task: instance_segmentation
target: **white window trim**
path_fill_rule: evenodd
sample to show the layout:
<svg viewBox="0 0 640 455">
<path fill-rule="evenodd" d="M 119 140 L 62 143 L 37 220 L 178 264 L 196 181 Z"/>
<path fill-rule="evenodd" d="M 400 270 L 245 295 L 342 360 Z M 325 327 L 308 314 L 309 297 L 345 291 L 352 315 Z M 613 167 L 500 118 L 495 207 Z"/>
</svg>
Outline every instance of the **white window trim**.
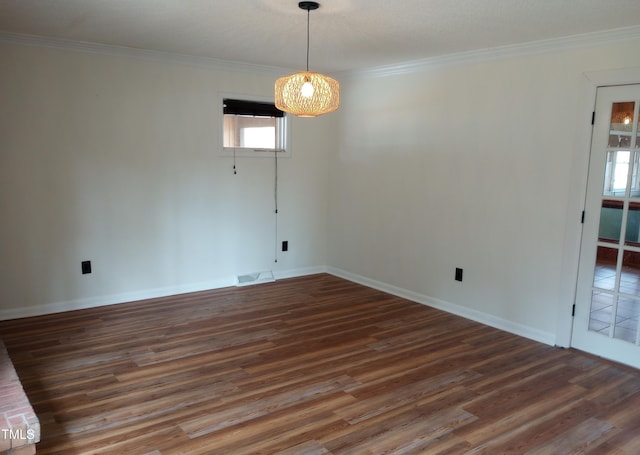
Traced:
<svg viewBox="0 0 640 455">
<path fill-rule="evenodd" d="M 217 148 L 217 155 L 223 157 L 246 157 L 273 158 L 276 150 L 272 149 L 266 149 L 228 148 L 223 146 L 224 134 L 224 116 L 223 107 L 224 99 L 232 99 L 261 102 L 270 103 L 274 102 L 273 98 L 245 94 L 223 93 L 219 93 L 218 99 L 219 125 L 219 135 L 220 141 Z M 285 113 L 283 125 L 284 149 L 277 149 L 277 156 L 279 158 L 290 158 L 292 154 L 291 150 L 290 117 Z"/>
</svg>

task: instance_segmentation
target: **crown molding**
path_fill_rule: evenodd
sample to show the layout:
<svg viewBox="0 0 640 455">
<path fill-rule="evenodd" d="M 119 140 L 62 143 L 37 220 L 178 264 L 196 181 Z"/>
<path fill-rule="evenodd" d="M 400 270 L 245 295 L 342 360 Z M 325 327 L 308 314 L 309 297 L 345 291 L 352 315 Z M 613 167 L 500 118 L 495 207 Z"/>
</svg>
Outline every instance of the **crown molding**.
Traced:
<svg viewBox="0 0 640 455">
<path fill-rule="evenodd" d="M 343 73 L 343 76 L 357 76 L 380 77 L 416 72 L 431 68 L 488 61 L 502 59 L 590 47 L 625 41 L 640 40 L 640 25 L 604 31 L 536 41 L 525 43 L 475 50 L 416 60 L 392 65 L 388 65 L 353 71 Z"/>
<path fill-rule="evenodd" d="M 224 71 L 259 73 L 269 74 L 277 78 L 291 69 L 261 65 L 183 54 L 95 43 L 48 37 L 0 32 L 0 43 L 5 43 L 57 49 L 119 57 L 138 59 L 160 62 L 167 62 L 213 69 Z"/>
<path fill-rule="evenodd" d="M 352 71 L 336 72 L 337 76 L 348 78 L 352 76 L 381 77 L 417 72 L 436 67 L 464 64 L 583 48 L 625 41 L 640 40 L 640 25 L 604 31 L 536 41 L 525 43 L 456 53 Z M 5 43 L 66 50 L 111 56 L 181 64 L 225 71 L 259 73 L 266 74 L 276 77 L 295 71 L 290 68 L 276 67 L 183 54 L 71 40 L 66 39 L 0 32 L 0 43 Z"/>
</svg>

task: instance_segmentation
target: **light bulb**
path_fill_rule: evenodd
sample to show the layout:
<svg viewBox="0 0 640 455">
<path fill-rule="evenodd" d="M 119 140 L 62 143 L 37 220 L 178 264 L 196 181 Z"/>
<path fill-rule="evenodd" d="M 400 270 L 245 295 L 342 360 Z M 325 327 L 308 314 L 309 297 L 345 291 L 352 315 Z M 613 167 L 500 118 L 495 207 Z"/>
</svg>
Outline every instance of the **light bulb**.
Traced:
<svg viewBox="0 0 640 455">
<path fill-rule="evenodd" d="M 627 125 L 630 123 L 630 119 L 629 117 L 625 117 L 624 120 L 624 124 Z"/>
<path fill-rule="evenodd" d="M 301 89 L 301 93 L 303 97 L 308 98 L 312 97 L 314 93 L 314 88 L 311 82 L 307 81 L 302 85 Z"/>
</svg>

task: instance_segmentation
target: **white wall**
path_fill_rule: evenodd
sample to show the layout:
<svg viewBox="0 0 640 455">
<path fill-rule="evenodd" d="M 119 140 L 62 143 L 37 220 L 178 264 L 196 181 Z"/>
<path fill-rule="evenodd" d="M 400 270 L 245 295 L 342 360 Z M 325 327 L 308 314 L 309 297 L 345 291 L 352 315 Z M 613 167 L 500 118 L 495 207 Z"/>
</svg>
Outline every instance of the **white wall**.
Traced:
<svg viewBox="0 0 640 455">
<path fill-rule="evenodd" d="M 568 336 L 567 320 L 558 312 L 570 312 L 577 262 L 576 242 L 580 235 L 580 201 L 584 194 L 592 103 L 583 72 L 631 66 L 640 49 L 638 39 L 626 43 L 490 59 L 483 62 L 458 62 L 424 67 L 411 73 L 382 76 L 363 74 L 343 81 L 343 101 L 340 116 L 340 143 L 330 169 L 329 264 L 340 274 L 506 328 L 552 344 Z M 463 283 L 453 281 L 456 266 L 464 269 Z"/>
<path fill-rule="evenodd" d="M 11 317 L 228 285 L 239 275 L 268 269 L 285 276 L 326 265 L 327 160 L 335 117 L 307 120 L 291 119 L 293 158 L 279 160 L 279 215 L 277 244 L 274 231 L 274 159 L 237 158 L 238 175 L 232 175 L 232 158 L 215 156 L 221 145 L 221 94 L 240 94 L 271 98 L 276 72 L 220 69 L 214 66 L 182 64 L 168 59 L 144 59 L 4 43 L 0 43 L 0 192 L 0 317 Z M 80 261 L 92 260 L 93 274 L 81 275 Z M 288 239 L 290 252 L 276 254 L 276 246 Z"/>
<path fill-rule="evenodd" d="M 0 318 L 87 306 L 231 284 L 235 275 L 272 268 L 280 277 L 324 269 L 550 343 L 567 344 L 580 234 L 579 214 L 585 187 L 593 88 L 585 79 L 584 72 L 633 66 L 640 44 L 637 39 L 605 45 L 429 66 L 404 74 L 373 76 L 367 73 L 342 77 L 342 108 L 336 113 L 314 119 L 292 119 L 293 158 L 280 160 L 280 210 L 277 242 L 289 239 L 290 251 L 274 259 L 276 244 L 273 219 L 273 160 L 238 158 L 238 174 L 233 176 L 230 159 L 218 157 L 221 92 L 271 97 L 275 73 L 184 64 L 170 60 L 133 58 L 0 43 L 0 214 Z M 93 274 L 80 275 L 80 260 L 93 260 Z M 454 282 L 454 267 L 464 267 L 464 282 Z"/>
</svg>

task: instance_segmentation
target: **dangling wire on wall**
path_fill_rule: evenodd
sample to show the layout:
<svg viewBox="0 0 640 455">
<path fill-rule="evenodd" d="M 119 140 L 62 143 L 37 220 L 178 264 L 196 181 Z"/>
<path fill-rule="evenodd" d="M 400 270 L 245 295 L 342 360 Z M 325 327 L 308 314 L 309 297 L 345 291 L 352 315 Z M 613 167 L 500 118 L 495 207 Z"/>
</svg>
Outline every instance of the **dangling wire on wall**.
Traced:
<svg viewBox="0 0 640 455">
<path fill-rule="evenodd" d="M 233 151 L 233 174 L 236 175 L 237 175 L 236 164 L 236 149 L 234 146 Z"/>
<path fill-rule="evenodd" d="M 274 251 L 274 262 L 278 262 L 278 155 L 278 151 L 276 148 L 274 151 L 274 195 L 275 217 L 275 228 Z"/>
</svg>

